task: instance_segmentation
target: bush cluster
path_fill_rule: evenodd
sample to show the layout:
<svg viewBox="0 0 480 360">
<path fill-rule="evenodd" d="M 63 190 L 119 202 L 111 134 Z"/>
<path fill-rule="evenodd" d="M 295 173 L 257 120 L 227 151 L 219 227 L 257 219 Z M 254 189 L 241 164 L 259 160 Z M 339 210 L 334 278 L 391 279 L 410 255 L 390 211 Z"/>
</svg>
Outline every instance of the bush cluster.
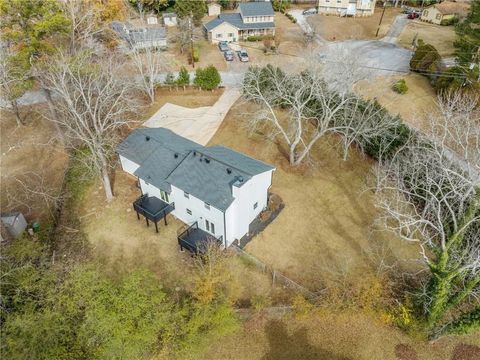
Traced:
<svg viewBox="0 0 480 360">
<path fill-rule="evenodd" d="M 248 36 L 246 40 L 250 42 L 255 42 L 263 40 L 263 36 L 259 35 L 255 35 L 251 36 Z"/>
<path fill-rule="evenodd" d="M 407 93 L 408 89 L 408 87 L 405 80 L 403 79 L 399 79 L 392 87 L 392 89 L 396 92 L 403 95 L 403 94 Z"/>
<path fill-rule="evenodd" d="M 209 66 L 203 69 L 201 68 L 197 69 L 195 75 L 194 84 L 202 89 L 207 90 L 212 90 L 218 87 L 220 83 L 221 79 L 220 75 L 217 69 L 213 65 L 209 65 Z"/>
</svg>

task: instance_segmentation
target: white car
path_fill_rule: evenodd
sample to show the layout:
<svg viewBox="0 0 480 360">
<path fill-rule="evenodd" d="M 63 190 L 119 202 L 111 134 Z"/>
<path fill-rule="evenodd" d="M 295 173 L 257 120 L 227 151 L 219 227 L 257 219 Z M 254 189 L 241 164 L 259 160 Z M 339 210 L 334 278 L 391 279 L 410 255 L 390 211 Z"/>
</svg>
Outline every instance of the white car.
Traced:
<svg viewBox="0 0 480 360">
<path fill-rule="evenodd" d="M 238 53 L 239 60 L 242 62 L 248 62 L 249 60 L 248 54 L 246 50 L 242 49 L 236 53 Z"/>
</svg>

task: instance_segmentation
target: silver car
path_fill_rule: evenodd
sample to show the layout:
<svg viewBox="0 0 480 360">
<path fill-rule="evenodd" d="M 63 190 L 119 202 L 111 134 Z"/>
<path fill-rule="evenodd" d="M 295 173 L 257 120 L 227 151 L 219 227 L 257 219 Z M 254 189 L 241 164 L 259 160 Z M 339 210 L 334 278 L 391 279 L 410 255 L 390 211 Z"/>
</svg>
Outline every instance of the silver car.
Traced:
<svg viewBox="0 0 480 360">
<path fill-rule="evenodd" d="M 224 57 L 226 61 L 233 61 L 234 59 L 234 55 L 233 51 L 229 50 L 228 50 L 224 52 Z"/>
<path fill-rule="evenodd" d="M 243 62 L 248 62 L 249 60 L 248 54 L 246 50 L 242 49 L 243 50 L 238 51 L 238 56 L 240 61 Z"/>
</svg>

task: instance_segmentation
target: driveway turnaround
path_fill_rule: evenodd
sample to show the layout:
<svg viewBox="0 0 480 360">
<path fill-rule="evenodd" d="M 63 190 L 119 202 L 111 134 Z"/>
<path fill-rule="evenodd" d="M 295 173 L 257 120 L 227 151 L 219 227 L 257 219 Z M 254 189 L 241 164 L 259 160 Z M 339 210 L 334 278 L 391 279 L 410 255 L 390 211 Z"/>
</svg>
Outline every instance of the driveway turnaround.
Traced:
<svg viewBox="0 0 480 360">
<path fill-rule="evenodd" d="M 162 127 L 168 128 L 178 134 L 202 145 L 206 145 L 213 136 L 222 122 L 232 105 L 237 101 L 241 94 L 240 88 L 227 88 L 217 101 L 213 106 L 194 108 L 188 108 L 168 103 L 161 108 L 148 120 L 143 125 L 151 128 Z"/>
</svg>

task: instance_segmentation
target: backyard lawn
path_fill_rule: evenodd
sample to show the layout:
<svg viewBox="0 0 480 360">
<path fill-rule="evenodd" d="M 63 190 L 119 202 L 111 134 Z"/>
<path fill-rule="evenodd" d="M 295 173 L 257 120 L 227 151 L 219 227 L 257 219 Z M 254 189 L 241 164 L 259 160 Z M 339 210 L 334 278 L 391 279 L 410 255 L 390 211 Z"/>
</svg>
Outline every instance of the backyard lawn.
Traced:
<svg viewBox="0 0 480 360">
<path fill-rule="evenodd" d="M 377 215 L 374 205 L 372 191 L 367 189 L 367 180 L 373 163 L 356 152 L 352 152 L 350 159 L 344 162 L 326 139 L 315 146 L 311 159 L 312 164 L 294 168 L 289 165 L 286 158 L 275 144 L 267 142 L 262 136 L 255 134 L 249 137 L 243 123 L 248 112 L 255 111 L 253 105 L 239 103 L 232 108 L 210 144 L 222 144 L 274 165 L 277 169 L 274 173 L 271 191 L 281 197 L 285 204 L 285 208 L 275 220 L 246 246 L 246 250 L 267 264 L 314 291 L 321 289 L 326 280 L 345 275 L 353 282 L 367 272 L 375 269 L 379 262 L 378 254 L 384 254 L 386 262 L 397 262 L 399 266 L 407 269 L 418 268 L 414 261 L 419 258 L 418 248 L 414 245 L 404 243 L 389 233 L 374 229 L 373 223 Z"/>
<path fill-rule="evenodd" d="M 432 45 L 437 49 L 441 56 L 453 56 L 455 49 L 453 44 L 457 37 L 454 26 L 443 26 L 422 22 L 418 20 L 414 20 L 409 22 L 405 27 L 401 33 L 398 40 L 398 45 L 411 49 L 413 41 L 416 35 L 418 39 L 422 39 L 424 42 Z"/>
<path fill-rule="evenodd" d="M 355 87 L 356 92 L 368 99 L 377 99 L 381 105 L 382 105 L 392 113 L 400 115 L 406 122 L 415 127 L 421 129 L 429 129 L 428 119 L 428 115 L 431 114 L 436 107 L 436 94 L 428 79 L 420 74 L 410 73 L 405 75 L 378 77 L 373 80 L 363 80 L 358 82 Z M 392 90 L 392 85 L 400 79 L 405 79 L 408 89 L 406 94 L 399 94 Z"/>
<path fill-rule="evenodd" d="M 339 41 L 355 39 L 358 40 L 365 40 L 376 39 L 375 35 L 383 9 L 377 7 L 373 15 L 365 17 L 342 17 L 330 15 L 331 16 L 319 14 L 306 17 L 307 21 L 322 38 L 329 41 Z M 400 14 L 400 8 L 388 8 L 385 12 L 377 39 L 382 38 L 388 31 L 396 16 Z"/>
</svg>

